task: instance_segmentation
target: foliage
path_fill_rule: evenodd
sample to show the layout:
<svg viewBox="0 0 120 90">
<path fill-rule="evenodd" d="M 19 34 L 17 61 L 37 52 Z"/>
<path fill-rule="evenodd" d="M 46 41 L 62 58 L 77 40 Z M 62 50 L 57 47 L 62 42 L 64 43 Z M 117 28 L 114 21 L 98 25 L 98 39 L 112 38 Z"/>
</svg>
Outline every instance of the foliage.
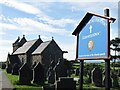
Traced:
<svg viewBox="0 0 120 90">
<path fill-rule="evenodd" d="M 110 49 L 114 51 L 115 51 L 115 55 L 111 57 L 114 59 L 119 58 L 120 58 L 120 56 L 116 56 L 116 51 L 119 52 L 120 52 L 120 38 L 114 38 L 116 39 L 112 39 L 110 42 L 110 47 L 111 45 Z"/>
</svg>

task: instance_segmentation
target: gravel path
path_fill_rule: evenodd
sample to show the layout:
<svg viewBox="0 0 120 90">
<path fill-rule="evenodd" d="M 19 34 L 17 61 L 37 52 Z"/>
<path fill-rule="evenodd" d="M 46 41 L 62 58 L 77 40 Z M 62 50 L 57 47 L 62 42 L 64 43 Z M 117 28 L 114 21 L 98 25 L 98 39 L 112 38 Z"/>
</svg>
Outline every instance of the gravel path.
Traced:
<svg viewBox="0 0 120 90">
<path fill-rule="evenodd" d="M 5 73 L 3 73 L 0 69 L 0 90 L 13 90 L 14 88 L 14 87 L 11 83 L 7 76 L 6 77 Z"/>
</svg>

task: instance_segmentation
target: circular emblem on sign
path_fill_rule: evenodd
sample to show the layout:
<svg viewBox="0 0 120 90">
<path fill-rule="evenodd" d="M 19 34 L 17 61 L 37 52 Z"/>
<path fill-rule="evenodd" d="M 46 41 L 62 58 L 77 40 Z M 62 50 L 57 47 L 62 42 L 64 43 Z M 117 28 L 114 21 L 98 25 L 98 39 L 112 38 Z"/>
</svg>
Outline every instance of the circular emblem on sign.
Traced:
<svg viewBox="0 0 120 90">
<path fill-rule="evenodd" d="M 91 40 L 89 40 L 88 43 L 88 49 L 91 51 L 92 50 L 94 46 L 94 42 Z"/>
</svg>

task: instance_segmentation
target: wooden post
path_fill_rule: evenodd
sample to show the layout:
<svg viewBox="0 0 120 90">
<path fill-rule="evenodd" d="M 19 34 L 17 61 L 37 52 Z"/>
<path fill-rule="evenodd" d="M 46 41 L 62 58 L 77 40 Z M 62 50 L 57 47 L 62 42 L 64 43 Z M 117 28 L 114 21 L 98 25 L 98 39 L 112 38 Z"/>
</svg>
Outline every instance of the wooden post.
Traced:
<svg viewBox="0 0 120 90">
<path fill-rule="evenodd" d="M 80 74 L 79 72 L 80 77 L 79 86 L 79 90 L 83 90 L 83 72 L 84 60 L 80 60 L 80 70 L 79 68 Z M 77 38 L 76 51 L 76 58 L 78 58 L 78 51 L 79 39 L 79 34 L 77 32 Z"/>
<path fill-rule="evenodd" d="M 84 60 L 80 60 L 80 77 L 79 86 L 79 90 L 83 90 L 83 72 Z"/>
<path fill-rule="evenodd" d="M 105 90 L 110 90 L 110 59 L 106 59 L 108 60 L 105 60 Z M 110 56 L 110 23 L 108 19 L 108 21 L 107 24 L 108 22 L 107 28 L 108 30 L 107 29 L 108 33 L 108 56 Z M 109 9 L 105 9 L 104 11 L 104 15 L 109 17 Z"/>
</svg>

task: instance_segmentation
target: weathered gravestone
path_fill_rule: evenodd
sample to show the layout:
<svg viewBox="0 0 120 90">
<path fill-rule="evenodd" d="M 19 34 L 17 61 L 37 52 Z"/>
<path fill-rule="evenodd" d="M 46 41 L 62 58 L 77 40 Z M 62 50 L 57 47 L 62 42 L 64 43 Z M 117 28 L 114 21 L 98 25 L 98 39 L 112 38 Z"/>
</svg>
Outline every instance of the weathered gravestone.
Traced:
<svg viewBox="0 0 120 90">
<path fill-rule="evenodd" d="M 17 63 L 15 63 L 12 70 L 12 75 L 19 75 L 19 72 L 18 71 L 20 67 L 19 66 Z"/>
<path fill-rule="evenodd" d="M 55 80 L 55 71 L 53 69 L 55 65 L 55 64 L 54 60 L 51 60 L 47 73 L 48 79 L 48 83 L 53 84 L 54 84 Z"/>
<path fill-rule="evenodd" d="M 35 83 L 40 85 L 44 85 L 44 69 L 40 62 L 33 68 L 33 83 Z"/>
<path fill-rule="evenodd" d="M 6 70 L 7 73 L 11 73 L 12 71 L 12 65 L 10 64 L 8 64 Z"/>
<path fill-rule="evenodd" d="M 48 83 L 54 84 L 55 80 L 55 72 L 51 66 L 49 69 L 48 79 Z"/>
<path fill-rule="evenodd" d="M 104 75 L 103 80 L 103 86 L 105 86 L 105 79 L 106 81 L 105 73 L 105 69 L 103 72 Z M 110 83 L 109 81 L 111 88 L 112 86 L 112 80 L 110 76 Z"/>
<path fill-rule="evenodd" d="M 106 79 L 104 75 L 103 80 L 103 86 L 105 86 L 105 83 Z M 110 87 L 112 87 L 112 79 L 110 77 L 110 81 L 109 84 L 110 82 Z"/>
<path fill-rule="evenodd" d="M 88 79 L 87 82 L 90 83 L 92 82 L 91 75 L 91 71 L 88 71 L 87 75 Z"/>
<path fill-rule="evenodd" d="M 27 63 L 26 63 L 24 64 L 23 64 L 19 70 L 19 84 L 26 85 L 30 85 L 31 83 L 32 78 L 33 74 L 31 69 Z"/>
<path fill-rule="evenodd" d="M 3 65 L 0 65 L 2 69 L 5 69 L 6 68 L 6 64 L 4 63 L 1 64 Z"/>
<path fill-rule="evenodd" d="M 79 74 L 79 69 L 78 67 L 75 71 L 75 75 L 78 76 Z"/>
<path fill-rule="evenodd" d="M 67 77 L 60 77 L 58 81 L 56 81 L 56 85 L 55 86 L 56 90 L 76 90 L 76 81 L 73 80 L 73 78 Z"/>
<path fill-rule="evenodd" d="M 64 67 L 64 72 L 66 75 L 64 76 L 70 77 L 72 73 L 71 72 L 72 65 L 71 62 L 66 60 L 65 58 L 63 63 Z"/>
<path fill-rule="evenodd" d="M 43 88 L 43 90 L 56 90 L 55 87 L 55 85 L 53 84 L 47 84 L 49 85 L 44 85 Z"/>
<path fill-rule="evenodd" d="M 53 60 L 52 62 L 51 60 L 51 63 L 48 70 L 48 83 L 54 84 L 55 81 L 58 80 L 59 77 L 67 77 L 67 70 L 66 66 L 65 66 L 63 61 L 62 60 L 64 59 L 59 59 L 56 65 Z"/>
<path fill-rule="evenodd" d="M 113 80 L 113 87 L 119 87 L 119 83 L 117 82 L 119 82 L 119 78 L 118 77 L 114 72 L 113 70 L 111 76 Z"/>
<path fill-rule="evenodd" d="M 60 60 L 59 58 L 58 62 L 53 69 L 55 72 L 55 80 L 58 80 L 59 77 L 67 77 L 67 70 L 64 65 L 61 58 Z"/>
<path fill-rule="evenodd" d="M 92 83 L 96 85 L 94 86 L 102 86 L 102 73 L 101 69 L 100 69 L 96 67 L 96 69 L 95 67 L 92 71 Z"/>
</svg>

